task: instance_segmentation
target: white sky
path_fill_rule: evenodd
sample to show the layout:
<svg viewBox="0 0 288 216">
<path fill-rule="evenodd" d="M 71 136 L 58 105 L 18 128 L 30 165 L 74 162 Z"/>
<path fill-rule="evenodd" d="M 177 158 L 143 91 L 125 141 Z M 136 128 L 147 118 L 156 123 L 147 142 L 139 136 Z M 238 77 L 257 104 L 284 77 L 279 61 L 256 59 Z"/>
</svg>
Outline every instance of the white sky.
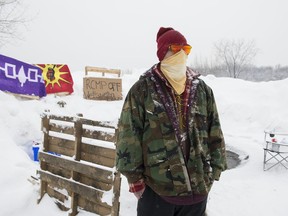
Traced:
<svg viewBox="0 0 288 216">
<path fill-rule="evenodd" d="M 83 70 L 86 65 L 113 68 L 128 69 L 149 67 L 158 62 L 156 54 L 156 34 L 160 26 L 172 27 L 181 32 L 193 47 L 192 52 L 189 57 L 189 63 L 196 59 L 211 59 L 213 48 L 213 43 L 221 39 L 238 39 L 255 40 L 259 52 L 255 60 L 256 65 L 263 66 L 288 65 L 288 60 L 286 52 L 288 48 L 288 29 L 286 25 L 288 18 L 287 8 L 288 0 L 177 0 L 148 0 L 144 1 L 130 0 L 107 0 L 103 1 L 91 0 L 52 0 L 48 1 L 40 0 L 24 0 L 26 15 L 34 19 L 27 24 L 28 28 L 21 31 L 23 40 L 9 44 L 1 50 L 1 53 L 32 64 L 37 63 L 67 63 L 71 70 Z"/>
</svg>

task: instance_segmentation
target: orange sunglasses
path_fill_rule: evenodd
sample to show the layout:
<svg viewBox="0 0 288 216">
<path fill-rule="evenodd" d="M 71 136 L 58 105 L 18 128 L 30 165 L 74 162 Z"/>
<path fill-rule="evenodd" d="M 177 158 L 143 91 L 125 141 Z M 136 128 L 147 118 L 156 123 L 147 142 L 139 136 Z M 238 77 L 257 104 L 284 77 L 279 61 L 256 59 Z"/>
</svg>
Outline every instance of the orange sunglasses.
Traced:
<svg viewBox="0 0 288 216">
<path fill-rule="evenodd" d="M 189 55 L 190 52 L 192 48 L 192 46 L 188 45 L 179 45 L 173 44 L 169 46 L 169 48 L 174 54 L 178 52 L 182 49 L 183 49 L 186 54 Z"/>
</svg>

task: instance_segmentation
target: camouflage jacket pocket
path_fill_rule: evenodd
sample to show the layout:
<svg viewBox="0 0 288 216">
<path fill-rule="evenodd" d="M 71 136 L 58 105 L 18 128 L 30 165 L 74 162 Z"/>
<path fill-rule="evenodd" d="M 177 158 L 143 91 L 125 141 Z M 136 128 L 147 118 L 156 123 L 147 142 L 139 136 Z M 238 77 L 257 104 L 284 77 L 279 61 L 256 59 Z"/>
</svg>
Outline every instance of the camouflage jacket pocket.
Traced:
<svg viewBox="0 0 288 216">
<path fill-rule="evenodd" d="M 208 120 L 206 113 L 195 112 L 194 115 L 194 122 L 192 131 L 193 137 L 190 133 L 191 137 L 191 140 L 193 140 L 193 144 L 196 152 L 196 154 L 204 154 L 205 157 L 209 157 L 208 140 Z"/>
<path fill-rule="evenodd" d="M 143 138 L 143 143 L 147 149 L 147 153 L 143 155 L 148 158 L 147 159 L 147 165 L 150 166 L 154 166 L 166 160 L 167 160 L 166 151 L 166 149 L 164 145 L 162 133 L 161 129 L 159 126 L 159 119 L 157 115 L 158 114 L 153 113 L 150 111 L 146 111 L 145 130 L 145 132 Z"/>
</svg>

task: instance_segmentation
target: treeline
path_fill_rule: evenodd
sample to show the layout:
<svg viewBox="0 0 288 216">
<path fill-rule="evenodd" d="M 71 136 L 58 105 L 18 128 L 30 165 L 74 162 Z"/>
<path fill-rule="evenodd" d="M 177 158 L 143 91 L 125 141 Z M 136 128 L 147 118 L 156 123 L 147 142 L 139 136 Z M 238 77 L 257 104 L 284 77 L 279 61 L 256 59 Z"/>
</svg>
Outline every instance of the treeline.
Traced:
<svg viewBox="0 0 288 216">
<path fill-rule="evenodd" d="M 288 77 L 288 66 L 281 66 L 280 64 L 274 67 L 268 66 L 262 67 L 258 67 L 253 64 L 254 59 L 256 56 L 259 50 L 256 46 L 254 40 L 234 39 L 223 39 L 214 43 L 214 49 L 215 53 L 211 57 L 211 59 L 199 59 L 196 57 L 192 65 L 192 68 L 200 73 L 200 74 L 205 75 L 211 74 L 217 77 L 225 77 L 238 78 L 251 81 L 269 81 L 285 79 Z"/>
<path fill-rule="evenodd" d="M 272 67 L 273 66 L 259 67 L 253 66 L 245 67 L 241 72 L 237 78 L 252 81 L 258 82 L 263 81 L 268 81 L 279 80 L 288 78 L 288 66 L 281 67 L 279 64 L 278 66 Z M 195 67 L 191 66 L 194 70 L 198 72 L 202 75 L 205 76 L 211 74 L 216 76 L 217 77 L 231 77 L 225 65 L 221 66 L 217 66 L 209 67 L 208 66 L 202 67 Z"/>
</svg>

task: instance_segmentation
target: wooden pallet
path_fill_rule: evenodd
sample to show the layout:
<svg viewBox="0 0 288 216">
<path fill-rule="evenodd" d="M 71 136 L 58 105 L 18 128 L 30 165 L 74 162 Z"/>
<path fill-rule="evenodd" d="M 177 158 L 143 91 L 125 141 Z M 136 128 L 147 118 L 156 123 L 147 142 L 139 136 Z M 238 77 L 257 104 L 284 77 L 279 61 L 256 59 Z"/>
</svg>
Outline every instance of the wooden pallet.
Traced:
<svg viewBox="0 0 288 216">
<path fill-rule="evenodd" d="M 119 216 L 120 201 L 119 203 L 121 179 L 120 175 L 115 168 L 115 138 L 116 128 L 109 122 L 94 121 L 77 116 L 75 117 L 53 115 L 45 113 L 42 117 L 42 130 L 44 135 L 43 144 L 43 149 L 39 151 L 40 170 L 38 170 L 40 177 L 40 196 L 38 204 L 46 193 L 55 200 L 55 202 L 62 210 L 69 211 L 69 216 L 76 216 L 80 209 L 102 215 L 106 215 Z M 107 195 L 111 195 L 111 202 L 108 203 L 102 200 L 102 196 Z"/>
</svg>

